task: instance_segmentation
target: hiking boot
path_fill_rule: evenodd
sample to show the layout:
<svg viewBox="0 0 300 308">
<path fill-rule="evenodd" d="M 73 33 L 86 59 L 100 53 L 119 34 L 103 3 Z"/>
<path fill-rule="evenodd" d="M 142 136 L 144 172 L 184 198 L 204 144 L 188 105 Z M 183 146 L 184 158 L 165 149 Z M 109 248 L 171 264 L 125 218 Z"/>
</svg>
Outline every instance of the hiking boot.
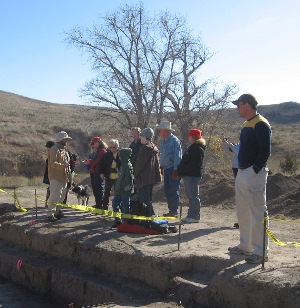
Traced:
<svg viewBox="0 0 300 308">
<path fill-rule="evenodd" d="M 174 212 L 169 212 L 165 214 L 162 215 L 165 217 L 178 217 L 178 213 Z"/>
<path fill-rule="evenodd" d="M 58 212 L 54 214 L 54 217 L 58 220 L 66 216 L 61 212 L 63 211 L 58 211 Z"/>
<path fill-rule="evenodd" d="M 241 249 L 237 246 L 233 246 L 235 247 L 229 247 L 228 249 L 229 253 L 238 254 L 242 255 L 251 256 L 252 254 L 252 252 L 248 252 Z"/>
<path fill-rule="evenodd" d="M 182 217 L 182 222 L 185 223 L 197 223 L 201 220 L 197 219 L 194 219 L 187 216 L 183 218 Z"/>
<path fill-rule="evenodd" d="M 258 264 L 262 263 L 263 259 L 263 257 L 259 255 L 255 254 L 250 255 L 252 256 L 246 258 L 245 260 L 247 263 L 254 264 Z M 264 261 L 266 262 L 268 261 L 268 257 L 266 256 L 265 255 Z"/>
<path fill-rule="evenodd" d="M 54 216 L 50 215 L 52 216 L 48 216 L 47 219 L 48 222 L 55 222 L 57 220 Z"/>
</svg>

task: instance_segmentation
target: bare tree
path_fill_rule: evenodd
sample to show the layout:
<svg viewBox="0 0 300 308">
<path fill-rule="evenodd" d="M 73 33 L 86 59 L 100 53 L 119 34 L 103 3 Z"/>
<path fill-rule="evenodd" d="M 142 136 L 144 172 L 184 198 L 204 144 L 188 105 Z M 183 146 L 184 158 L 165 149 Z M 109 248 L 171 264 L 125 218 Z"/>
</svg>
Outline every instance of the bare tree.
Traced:
<svg viewBox="0 0 300 308">
<path fill-rule="evenodd" d="M 210 122 L 209 129 L 211 133 L 216 125 L 219 116 L 212 117 L 209 111 L 216 109 L 220 114 L 235 91 L 235 86 L 226 85 L 220 91 L 215 81 L 210 79 L 203 82 L 198 82 L 200 69 L 212 56 L 199 37 L 193 36 L 187 26 L 187 22 L 182 16 L 172 15 L 168 11 L 163 12 L 158 16 L 150 17 L 141 3 L 137 6 L 125 6 L 102 18 L 99 26 L 95 26 L 91 29 L 76 28 L 67 34 L 67 41 L 89 55 L 93 68 L 97 73 L 97 77 L 87 83 L 81 91 L 82 96 L 86 98 L 91 102 L 112 107 L 118 110 L 122 117 L 114 113 L 110 114 L 117 122 L 126 127 L 138 126 L 143 127 L 158 123 L 165 118 L 171 119 L 178 128 L 182 138 L 186 135 L 188 129 L 192 126 L 200 127 L 207 130 Z"/>
<path fill-rule="evenodd" d="M 166 98 L 166 90 L 173 75 L 173 68 L 175 59 L 172 49 L 175 35 L 182 26 L 182 20 L 165 13 L 158 17 L 148 18 L 142 5 L 136 7 L 127 5 L 118 11 L 103 18 L 101 26 L 95 27 L 91 30 L 78 28 L 74 29 L 68 34 L 68 42 L 80 48 L 84 52 L 88 53 L 93 64 L 93 69 L 99 74 L 96 78 L 87 83 L 81 91 L 82 96 L 87 97 L 92 103 L 106 104 L 119 110 L 123 117 L 115 117 L 121 124 L 128 127 L 134 126 L 147 127 L 153 114 L 158 122 L 162 119 L 164 110 L 164 102 Z"/>
<path fill-rule="evenodd" d="M 169 107 L 176 112 L 169 113 L 171 117 L 178 127 L 182 137 L 186 136 L 188 130 L 192 127 L 198 127 L 205 131 L 207 136 L 211 136 L 218 122 L 219 116 L 221 115 L 229 100 L 236 92 L 236 86 L 227 84 L 220 89 L 220 85 L 213 79 L 206 80 L 202 83 L 198 81 L 199 77 L 199 72 L 201 68 L 212 56 L 211 54 L 202 42 L 200 37 L 192 37 L 189 33 L 185 32 L 178 38 L 176 69 L 175 77 L 167 90 L 167 97 L 171 104 Z"/>
</svg>

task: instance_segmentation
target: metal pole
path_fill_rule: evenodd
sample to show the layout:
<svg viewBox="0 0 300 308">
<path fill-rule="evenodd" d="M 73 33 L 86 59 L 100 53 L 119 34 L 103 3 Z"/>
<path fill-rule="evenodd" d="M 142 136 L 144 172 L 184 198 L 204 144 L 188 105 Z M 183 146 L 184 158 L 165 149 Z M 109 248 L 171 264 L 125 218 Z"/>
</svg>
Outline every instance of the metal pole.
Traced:
<svg viewBox="0 0 300 308">
<path fill-rule="evenodd" d="M 265 253 L 266 239 L 266 235 L 267 219 L 267 212 L 264 212 L 264 221 L 263 226 L 264 224 L 263 239 L 263 252 L 262 265 L 262 269 L 264 269 L 265 259 Z"/>
<path fill-rule="evenodd" d="M 37 193 L 35 188 L 35 206 L 36 218 L 37 220 Z"/>
<path fill-rule="evenodd" d="M 13 187 L 14 191 L 14 205 L 16 208 L 16 187 Z"/>
<path fill-rule="evenodd" d="M 179 223 L 179 228 L 178 243 L 178 250 L 180 250 L 180 245 L 181 233 L 182 217 L 182 204 L 180 201 L 180 208 Z"/>
</svg>

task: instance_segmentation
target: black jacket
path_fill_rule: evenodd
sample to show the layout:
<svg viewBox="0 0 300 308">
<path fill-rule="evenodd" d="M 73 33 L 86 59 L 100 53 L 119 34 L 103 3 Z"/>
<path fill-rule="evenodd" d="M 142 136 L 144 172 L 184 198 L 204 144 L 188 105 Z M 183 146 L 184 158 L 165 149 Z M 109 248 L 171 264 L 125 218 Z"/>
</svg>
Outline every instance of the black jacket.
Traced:
<svg viewBox="0 0 300 308">
<path fill-rule="evenodd" d="M 179 164 L 177 168 L 178 174 L 180 177 L 189 176 L 193 176 L 197 177 L 202 176 L 204 158 L 205 150 L 205 146 L 196 142 L 189 146 L 189 147 L 185 152 L 182 157 L 181 161 Z"/>
<path fill-rule="evenodd" d="M 114 159 L 113 155 L 111 151 L 107 151 L 103 156 L 99 164 L 99 172 L 100 174 L 104 174 L 105 178 L 109 178 L 111 171 L 111 166 Z M 116 159 L 117 169 L 119 169 L 121 165 L 119 155 L 118 153 Z"/>
<path fill-rule="evenodd" d="M 142 146 L 142 144 L 140 140 L 139 140 L 136 142 L 133 141 L 130 145 L 129 148 L 133 149 L 132 150 L 132 152 L 130 160 L 132 164 L 133 168 L 134 167 L 137 159 L 138 153 L 140 149 Z"/>
</svg>

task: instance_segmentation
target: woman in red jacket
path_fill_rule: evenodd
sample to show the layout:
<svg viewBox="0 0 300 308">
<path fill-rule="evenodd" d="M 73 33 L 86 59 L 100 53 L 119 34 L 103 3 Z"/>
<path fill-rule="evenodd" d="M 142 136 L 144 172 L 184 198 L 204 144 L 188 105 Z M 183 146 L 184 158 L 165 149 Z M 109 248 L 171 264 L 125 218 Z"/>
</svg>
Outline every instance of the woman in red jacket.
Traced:
<svg viewBox="0 0 300 308">
<path fill-rule="evenodd" d="M 195 223 L 199 222 L 200 218 L 200 209 L 201 203 L 199 193 L 199 187 L 200 181 L 202 177 L 204 157 L 205 156 L 206 142 L 202 135 L 202 131 L 198 129 L 191 129 L 188 133 L 188 138 L 189 146 L 183 155 L 181 161 L 177 167 L 178 175 L 183 178 L 185 189 L 186 194 L 189 200 L 189 206 L 188 213 L 186 217 L 182 219 L 182 223 Z"/>
<path fill-rule="evenodd" d="M 84 161 L 85 165 L 89 165 L 90 167 L 91 184 L 96 203 L 95 207 L 99 209 L 103 209 L 103 197 L 104 185 L 103 180 L 100 176 L 99 168 L 100 160 L 101 162 L 103 156 L 106 152 L 107 146 L 101 139 L 101 138 L 97 136 L 92 138 L 91 144 L 92 150 L 95 154 L 93 158 L 88 159 Z"/>
</svg>

